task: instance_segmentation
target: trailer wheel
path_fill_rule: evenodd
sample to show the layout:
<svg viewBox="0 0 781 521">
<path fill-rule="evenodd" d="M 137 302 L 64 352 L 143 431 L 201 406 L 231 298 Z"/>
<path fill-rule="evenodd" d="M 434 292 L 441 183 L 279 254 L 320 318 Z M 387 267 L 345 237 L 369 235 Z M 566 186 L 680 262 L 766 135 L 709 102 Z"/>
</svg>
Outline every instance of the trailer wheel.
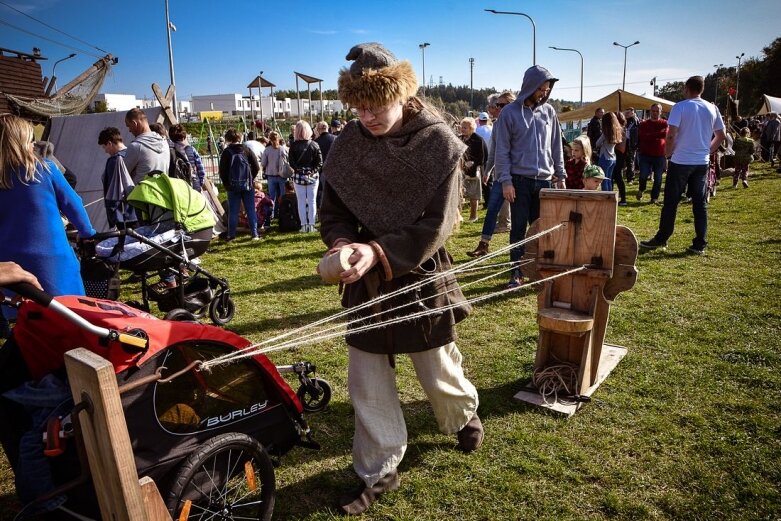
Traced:
<svg viewBox="0 0 781 521">
<path fill-rule="evenodd" d="M 323 411 L 327 406 L 330 401 L 332 394 L 332 389 L 329 383 L 325 380 L 316 378 L 311 378 L 308 384 L 301 385 L 297 392 L 297 395 L 302 404 L 304 411 L 313 413 Z"/>
<path fill-rule="evenodd" d="M 190 455 L 179 469 L 165 501 L 173 519 L 205 519 L 238 520 L 257 519 L 261 521 L 271 521 L 275 499 L 275 478 L 271 459 L 258 441 L 242 433 L 227 433 L 211 438 Z"/>
</svg>

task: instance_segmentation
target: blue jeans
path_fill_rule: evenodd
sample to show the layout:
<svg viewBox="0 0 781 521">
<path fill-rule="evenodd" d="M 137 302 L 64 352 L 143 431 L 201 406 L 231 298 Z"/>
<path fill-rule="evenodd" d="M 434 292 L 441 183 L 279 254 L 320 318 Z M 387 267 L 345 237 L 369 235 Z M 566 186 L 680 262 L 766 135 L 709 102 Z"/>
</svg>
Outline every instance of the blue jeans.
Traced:
<svg viewBox="0 0 781 521">
<path fill-rule="evenodd" d="M 551 181 L 540 180 L 519 176 L 512 176 L 512 181 L 515 192 L 515 200 L 511 204 L 511 222 L 510 243 L 515 243 L 524 239 L 528 225 L 539 217 L 539 194 L 541 189 L 551 187 Z M 524 246 L 511 249 L 510 256 L 511 262 L 517 262 L 521 260 L 524 254 Z M 520 270 L 515 270 L 513 274 L 518 274 Z"/>
<path fill-rule="evenodd" d="M 613 171 L 616 164 L 616 160 L 604 158 L 600 156 L 598 162 L 598 166 L 602 168 L 606 179 L 602 181 L 601 186 L 601 191 L 613 191 L 612 176 L 613 178 Z"/>
<path fill-rule="evenodd" d="M 662 179 L 662 175 L 664 171 L 666 161 L 664 156 L 652 156 L 640 154 L 639 159 L 640 169 L 639 190 L 644 192 L 646 189 L 646 185 L 649 175 L 653 172 L 653 183 L 651 193 L 651 200 L 658 200 L 661 191 Z"/>
<path fill-rule="evenodd" d="M 659 229 L 655 237 L 658 242 L 665 243 L 673 233 L 678 206 L 682 195 L 687 192 L 691 197 L 694 221 L 695 237 L 692 246 L 698 249 L 704 249 L 707 244 L 706 238 L 707 232 L 706 178 L 709 165 L 680 165 L 671 161 L 668 168 L 667 179 L 665 186 L 663 207 L 661 213 Z"/>
<path fill-rule="evenodd" d="M 274 204 L 274 217 L 278 216 L 278 211 L 279 199 L 285 194 L 285 184 L 286 180 L 280 176 L 268 176 L 267 180 L 269 196 L 272 200 Z"/>
<path fill-rule="evenodd" d="M 488 242 L 490 241 L 494 232 L 498 215 L 504 202 L 503 192 L 501 183 L 493 182 L 487 201 L 487 210 L 482 231 L 481 240 Z"/>
<path fill-rule="evenodd" d="M 228 191 L 228 207 L 229 213 L 227 238 L 235 238 L 239 219 L 239 214 L 242 201 L 248 218 L 251 235 L 254 237 L 258 235 L 257 228 L 257 217 L 254 206 L 254 190 L 249 190 L 245 191 Z"/>
</svg>

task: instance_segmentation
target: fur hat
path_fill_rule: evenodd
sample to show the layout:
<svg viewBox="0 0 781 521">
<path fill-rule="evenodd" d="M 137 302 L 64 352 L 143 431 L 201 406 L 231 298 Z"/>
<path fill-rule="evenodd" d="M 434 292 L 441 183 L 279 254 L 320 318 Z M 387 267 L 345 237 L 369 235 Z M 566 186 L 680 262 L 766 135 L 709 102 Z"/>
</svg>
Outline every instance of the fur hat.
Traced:
<svg viewBox="0 0 781 521">
<path fill-rule="evenodd" d="M 347 55 L 345 59 L 353 61 L 349 69 L 345 67 L 340 70 L 338 82 L 338 89 L 340 100 L 354 107 L 380 107 L 385 106 L 396 100 L 405 101 L 416 94 L 418 88 L 417 79 L 411 64 L 407 61 L 400 61 L 380 43 L 363 43 L 353 47 Z"/>
</svg>

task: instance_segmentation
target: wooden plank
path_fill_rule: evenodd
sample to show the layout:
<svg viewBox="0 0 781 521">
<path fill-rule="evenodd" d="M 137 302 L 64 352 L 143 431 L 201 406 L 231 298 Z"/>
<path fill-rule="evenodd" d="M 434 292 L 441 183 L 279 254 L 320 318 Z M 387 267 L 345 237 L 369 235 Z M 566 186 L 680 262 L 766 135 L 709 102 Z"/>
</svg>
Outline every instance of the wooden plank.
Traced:
<svg viewBox="0 0 781 521">
<path fill-rule="evenodd" d="M 171 517 L 162 499 L 158 489 L 154 481 L 149 477 L 142 477 L 139 481 L 142 496 L 148 521 L 171 521 Z"/>
<path fill-rule="evenodd" d="M 588 397 L 593 396 L 597 389 L 601 385 L 627 353 L 627 348 L 620 346 L 605 344 L 604 346 L 600 346 L 603 356 L 599 365 L 598 374 L 593 385 L 586 390 L 582 395 Z M 514 399 L 535 405 L 570 417 L 576 413 L 584 404 L 583 402 L 571 403 L 556 402 L 549 405 L 545 403 L 539 393 L 534 390 L 524 388 L 514 395 Z M 531 382 L 527 382 L 527 386 L 531 386 Z"/>
<path fill-rule="evenodd" d="M 624 226 L 617 226 L 616 231 L 615 254 L 615 264 L 612 278 L 608 281 L 603 290 L 603 293 L 607 301 L 613 301 L 619 293 L 632 288 L 636 282 L 638 273 L 635 263 L 638 255 L 638 242 L 634 233 L 628 228 Z"/>
<path fill-rule="evenodd" d="M 147 519 L 124 414 L 119 395 L 114 369 L 110 362 L 86 349 L 80 348 L 66 353 L 65 362 L 72 393 L 75 403 L 80 403 L 87 397 L 92 401 L 92 413 L 81 412 L 80 417 L 83 437 L 102 518 L 117 521 L 138 521 Z"/>
</svg>

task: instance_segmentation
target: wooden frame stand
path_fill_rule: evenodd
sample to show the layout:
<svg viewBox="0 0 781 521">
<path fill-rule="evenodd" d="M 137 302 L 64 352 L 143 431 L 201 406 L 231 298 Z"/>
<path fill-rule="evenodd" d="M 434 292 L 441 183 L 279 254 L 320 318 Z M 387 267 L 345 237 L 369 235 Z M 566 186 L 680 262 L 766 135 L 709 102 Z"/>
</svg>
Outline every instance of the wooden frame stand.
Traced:
<svg viewBox="0 0 781 521">
<path fill-rule="evenodd" d="M 171 521 L 170 515 L 152 478 L 144 477 L 139 480 L 113 366 L 109 361 L 81 347 L 65 354 L 65 362 L 74 402 L 78 404 L 85 403 L 87 409 L 80 412 L 79 420 L 86 453 L 101 512 L 101 519 L 120 521 Z"/>
<path fill-rule="evenodd" d="M 546 279 L 576 269 L 580 270 L 542 283 L 539 290 L 537 320 L 540 332 L 534 366 L 535 376 L 547 369 L 576 371 L 577 377 L 569 392 L 567 400 L 544 400 L 535 390 L 523 389 L 515 398 L 571 415 L 583 404 L 577 399 L 590 396 L 625 354 L 627 349 L 603 344 L 611 303 L 618 293 L 633 287 L 638 273 L 634 265 L 637 256 L 637 240 L 630 229 L 617 225 L 617 193 L 577 190 L 542 190 L 540 194 L 540 218 L 529 228 L 528 236 L 564 223 L 563 227 L 543 236 L 526 246 L 524 258 L 531 262 L 523 267 L 524 275 L 532 280 Z"/>
</svg>

